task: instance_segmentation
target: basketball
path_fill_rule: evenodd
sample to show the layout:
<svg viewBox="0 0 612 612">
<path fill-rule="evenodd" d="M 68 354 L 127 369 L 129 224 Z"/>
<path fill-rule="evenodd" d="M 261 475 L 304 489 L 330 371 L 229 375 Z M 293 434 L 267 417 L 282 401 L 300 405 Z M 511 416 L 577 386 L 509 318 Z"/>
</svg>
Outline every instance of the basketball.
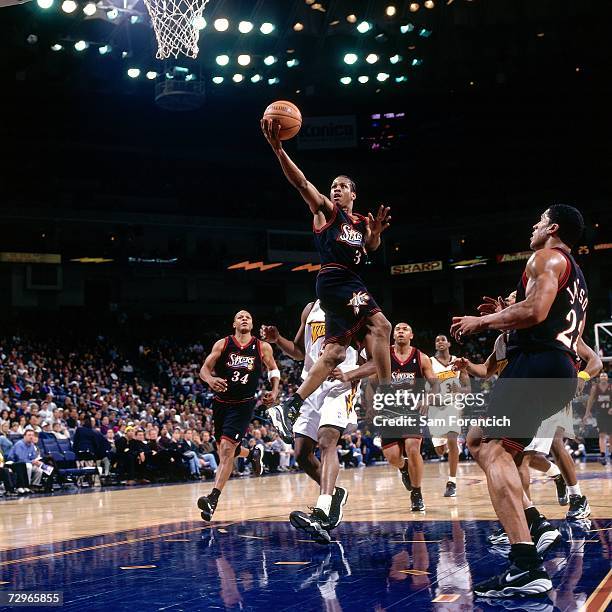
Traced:
<svg viewBox="0 0 612 612">
<path fill-rule="evenodd" d="M 281 126 L 279 136 L 281 140 L 287 140 L 293 138 L 300 130 L 302 123 L 302 117 L 299 108 L 291 102 L 282 100 L 271 103 L 266 109 L 263 116 L 266 119 L 270 119 L 278 121 Z"/>
</svg>

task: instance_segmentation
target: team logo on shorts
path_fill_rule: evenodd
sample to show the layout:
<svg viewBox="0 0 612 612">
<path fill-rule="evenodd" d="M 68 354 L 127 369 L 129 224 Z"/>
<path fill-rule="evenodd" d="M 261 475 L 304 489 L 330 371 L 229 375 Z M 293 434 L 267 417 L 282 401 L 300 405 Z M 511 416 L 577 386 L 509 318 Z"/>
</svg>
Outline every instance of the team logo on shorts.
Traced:
<svg viewBox="0 0 612 612">
<path fill-rule="evenodd" d="M 354 292 L 352 297 L 348 302 L 347 306 L 352 306 L 356 317 L 359 313 L 360 307 L 368 305 L 370 297 L 366 292 L 361 291 L 357 292 Z"/>
<path fill-rule="evenodd" d="M 325 336 L 325 322 L 310 322 L 311 332 L 311 339 L 312 345 L 320 338 Z"/>
<path fill-rule="evenodd" d="M 245 356 L 238 354 L 234 353 L 230 353 L 229 358 L 227 364 L 228 367 L 235 368 L 246 369 L 250 371 L 254 369 L 255 356 Z"/>
<path fill-rule="evenodd" d="M 352 411 L 354 411 L 354 402 L 359 382 L 360 381 L 352 381 L 351 386 L 351 391 L 345 396 L 346 412 L 346 417 L 349 418 Z"/>
</svg>

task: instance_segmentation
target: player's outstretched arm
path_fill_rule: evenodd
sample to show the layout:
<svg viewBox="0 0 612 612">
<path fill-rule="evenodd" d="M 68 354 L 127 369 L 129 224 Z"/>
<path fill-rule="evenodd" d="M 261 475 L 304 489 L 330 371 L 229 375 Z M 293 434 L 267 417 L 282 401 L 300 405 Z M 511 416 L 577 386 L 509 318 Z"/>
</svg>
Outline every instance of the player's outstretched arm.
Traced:
<svg viewBox="0 0 612 612">
<path fill-rule="evenodd" d="M 264 394 L 263 401 L 265 405 L 272 405 L 275 403 L 278 396 L 280 379 L 280 373 L 274 358 L 271 345 L 267 342 L 261 342 L 262 361 L 268 372 L 268 377 L 272 388 Z"/>
<path fill-rule="evenodd" d="M 440 382 L 438 376 L 434 373 L 430 357 L 425 354 L 421 352 L 420 358 L 421 360 L 421 368 L 424 376 L 430 386 L 430 393 L 436 394 L 440 394 Z"/>
<path fill-rule="evenodd" d="M 592 384 L 589 396 L 586 407 L 585 414 L 583 418 L 583 422 L 587 420 L 591 417 L 592 409 L 593 404 L 597 393 L 597 384 Z"/>
<path fill-rule="evenodd" d="M 265 325 L 261 325 L 260 333 L 262 340 L 266 341 L 272 344 L 276 344 L 281 351 L 296 361 L 303 361 L 305 358 L 305 350 L 304 335 L 306 322 L 308 315 L 315 303 L 311 302 L 306 305 L 301 316 L 301 323 L 293 341 L 283 337 L 275 326 Z"/>
<path fill-rule="evenodd" d="M 214 344 L 210 354 L 206 358 L 204 363 L 200 371 L 200 378 L 208 384 L 213 391 L 218 392 L 225 392 L 227 389 L 227 381 L 214 375 L 213 371 L 217 361 L 221 355 L 222 352 L 225 345 L 225 339 L 221 339 Z"/>
<path fill-rule="evenodd" d="M 280 123 L 269 119 L 261 119 L 261 129 L 266 139 L 272 148 L 278 159 L 282 169 L 287 179 L 292 186 L 297 189 L 302 197 L 308 205 L 313 215 L 322 215 L 327 219 L 331 218 L 333 211 L 333 205 L 329 199 L 318 191 L 306 178 L 303 173 L 291 159 L 285 151 L 279 137 L 280 127 Z"/>
<path fill-rule="evenodd" d="M 577 353 L 581 360 L 586 364 L 583 370 L 592 378 L 598 376 L 603 368 L 603 362 L 599 356 L 590 346 L 585 343 L 581 335 L 578 340 L 577 347 Z"/>
<path fill-rule="evenodd" d="M 366 229 L 365 246 L 368 251 L 374 251 L 378 249 L 381 243 L 381 235 L 390 225 L 391 218 L 389 214 L 391 208 L 381 205 L 375 218 L 371 213 L 368 213 Z"/>
</svg>

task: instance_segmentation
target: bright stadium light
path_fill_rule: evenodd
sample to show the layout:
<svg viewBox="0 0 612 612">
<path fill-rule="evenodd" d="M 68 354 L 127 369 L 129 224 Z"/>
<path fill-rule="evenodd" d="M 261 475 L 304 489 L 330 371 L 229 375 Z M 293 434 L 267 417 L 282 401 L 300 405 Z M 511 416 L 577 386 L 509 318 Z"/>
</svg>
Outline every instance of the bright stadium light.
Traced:
<svg viewBox="0 0 612 612">
<path fill-rule="evenodd" d="M 422 65 L 423 61 L 422 59 L 416 58 L 412 60 L 411 65 L 415 67 L 418 66 Z"/>
<path fill-rule="evenodd" d="M 63 46 L 60 44 L 57 43 L 53 45 L 52 44 L 51 49 L 56 52 L 63 50 Z"/>
<path fill-rule="evenodd" d="M 220 66 L 226 66 L 229 62 L 229 56 L 225 54 L 224 54 L 217 56 L 215 62 Z"/>
<path fill-rule="evenodd" d="M 422 28 L 419 32 L 419 36 L 420 36 L 424 38 L 428 38 L 432 33 L 432 31 L 425 28 Z"/>
<path fill-rule="evenodd" d="M 293 58 L 289 60 L 287 60 L 286 65 L 290 68 L 298 66 L 300 62 L 299 61 L 297 58 Z"/>
<path fill-rule="evenodd" d="M 275 85 L 279 83 L 280 83 L 280 79 L 278 77 L 268 78 L 268 84 L 271 85 Z"/>
<path fill-rule="evenodd" d="M 253 27 L 254 27 L 252 22 L 248 21 L 240 21 L 238 27 L 239 32 L 243 34 L 246 34 L 252 31 Z"/>
<path fill-rule="evenodd" d="M 68 13 L 68 14 L 72 13 L 77 9 L 77 5 L 75 1 L 73 0 L 64 0 L 61 7 L 63 12 Z"/>
<path fill-rule="evenodd" d="M 352 78 L 348 76 L 346 76 L 340 78 L 340 82 L 344 85 L 348 85 L 352 82 Z"/>
<path fill-rule="evenodd" d="M 364 84 L 368 82 L 369 81 L 369 77 L 365 75 L 361 75 L 363 76 L 359 76 L 358 79 L 359 83 Z"/>
<path fill-rule="evenodd" d="M 219 18 L 214 21 L 214 27 L 217 31 L 222 32 L 226 31 L 229 27 L 229 23 L 228 19 L 224 18 Z"/>
<path fill-rule="evenodd" d="M 200 31 L 204 29 L 207 25 L 207 21 L 206 20 L 202 15 L 199 15 L 193 18 L 193 26 L 196 30 Z"/>
<path fill-rule="evenodd" d="M 98 48 L 98 51 L 100 55 L 104 55 L 110 52 L 111 51 L 111 47 L 108 45 L 103 45 Z"/>
<path fill-rule="evenodd" d="M 419 3 L 415 2 L 411 2 L 409 6 L 409 10 L 412 12 L 416 12 L 418 11 L 420 7 Z"/>
<path fill-rule="evenodd" d="M 148 71 L 146 74 L 146 78 L 149 80 L 154 80 L 157 76 L 157 72 L 153 71 Z"/>
<path fill-rule="evenodd" d="M 250 64 L 251 60 L 251 56 L 247 54 L 242 54 L 238 56 L 237 60 L 238 64 L 242 66 L 246 66 Z"/>
<path fill-rule="evenodd" d="M 424 6 L 428 9 L 433 9 L 435 5 L 433 0 L 427 0 L 424 2 Z"/>
<path fill-rule="evenodd" d="M 238 73 L 235 73 L 232 78 L 235 83 L 238 83 L 243 81 L 244 77 L 242 74 Z"/>
<path fill-rule="evenodd" d="M 397 11 L 396 7 L 393 5 L 389 5 L 388 7 L 387 5 L 385 12 L 386 16 L 391 17 L 395 16 Z"/>
<path fill-rule="evenodd" d="M 46 10 L 52 7 L 54 2 L 54 0 L 37 0 L 37 3 L 40 8 Z"/>
<path fill-rule="evenodd" d="M 366 21 L 361 21 L 357 26 L 357 31 L 362 34 L 366 33 L 372 28 L 372 24 Z"/>
<path fill-rule="evenodd" d="M 410 23 L 406 23 L 408 24 L 401 25 L 400 28 L 400 32 L 403 34 L 409 33 L 413 31 L 414 29 L 414 25 Z"/>
<path fill-rule="evenodd" d="M 80 52 L 85 50 L 89 47 L 89 43 L 83 40 L 80 40 L 76 42 L 74 46 L 75 50 Z"/>
<path fill-rule="evenodd" d="M 130 68 L 127 70 L 127 74 L 130 78 L 135 79 L 139 77 L 141 72 L 140 69 L 136 68 Z"/>
<path fill-rule="evenodd" d="M 109 20 L 115 20 L 119 15 L 119 11 L 115 8 L 112 9 L 107 11 L 106 15 Z"/>
<path fill-rule="evenodd" d="M 344 57 L 344 62 L 349 65 L 352 65 L 356 63 L 358 59 L 358 56 L 354 53 L 346 53 Z"/>
<path fill-rule="evenodd" d="M 391 64 L 395 64 L 399 63 L 402 59 L 402 56 L 398 54 L 393 55 L 395 56 L 391 56 L 389 60 Z"/>
<path fill-rule="evenodd" d="M 252 83 L 257 83 L 261 81 L 262 80 L 262 76 L 259 74 L 255 74 L 250 79 Z"/>
<path fill-rule="evenodd" d="M 378 55 L 374 53 L 370 53 L 366 58 L 366 62 L 370 64 L 373 64 L 377 62 L 379 58 L 379 56 Z"/>
<path fill-rule="evenodd" d="M 277 62 L 277 58 L 274 56 L 273 55 L 269 55 L 264 58 L 264 64 L 268 66 L 272 65 Z"/>
<path fill-rule="evenodd" d="M 265 35 L 271 34 L 274 31 L 275 27 L 272 23 L 266 22 L 264 22 L 260 27 L 260 32 Z"/>
<path fill-rule="evenodd" d="M 409 79 L 405 76 L 403 75 L 395 78 L 395 82 L 398 83 L 406 82 Z"/>
<path fill-rule="evenodd" d="M 97 11 L 97 7 L 95 3 L 93 2 L 89 2 L 84 6 L 83 11 L 86 16 L 93 16 Z"/>
<path fill-rule="evenodd" d="M 293 29 L 295 32 L 299 32 L 303 31 L 304 27 L 303 23 L 299 22 L 296 22 L 293 27 Z"/>
<path fill-rule="evenodd" d="M 224 79 L 224 77 L 222 76 L 214 76 L 212 79 L 213 83 L 218 84 L 216 85 L 223 83 Z"/>
<path fill-rule="evenodd" d="M 388 79 L 390 75 L 387 73 L 382 72 L 377 74 L 377 79 L 379 82 L 383 82 L 387 80 Z"/>
</svg>

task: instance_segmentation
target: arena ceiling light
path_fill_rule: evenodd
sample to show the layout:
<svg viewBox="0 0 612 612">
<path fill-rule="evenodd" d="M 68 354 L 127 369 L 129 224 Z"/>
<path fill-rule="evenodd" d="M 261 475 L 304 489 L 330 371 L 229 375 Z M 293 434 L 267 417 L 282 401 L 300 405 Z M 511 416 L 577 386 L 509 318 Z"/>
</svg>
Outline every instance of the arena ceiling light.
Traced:
<svg viewBox="0 0 612 612">
<path fill-rule="evenodd" d="M 108 53 L 112 50 L 110 46 L 111 45 L 103 45 L 98 48 L 98 51 L 100 55 L 104 55 Z"/>
<path fill-rule="evenodd" d="M 51 50 L 55 51 L 56 52 L 61 51 L 63 48 L 64 47 L 60 44 L 57 43 L 51 46 Z"/>
<path fill-rule="evenodd" d="M 352 82 L 352 78 L 349 76 L 345 76 L 340 78 L 340 82 L 344 85 L 348 85 Z"/>
<path fill-rule="evenodd" d="M 61 7 L 63 12 L 68 13 L 68 14 L 72 13 L 77 9 L 77 5 L 75 1 L 73 0 L 64 0 Z"/>
<path fill-rule="evenodd" d="M 432 31 L 427 29 L 428 28 L 421 28 L 419 32 L 419 36 L 426 38 L 430 37 L 432 33 Z"/>
<path fill-rule="evenodd" d="M 376 63 L 379 59 L 379 57 L 378 55 L 374 53 L 371 53 L 367 55 L 366 60 L 367 63 L 372 64 Z"/>
<path fill-rule="evenodd" d="M 97 11 L 97 7 L 95 3 L 93 2 L 87 2 L 83 8 L 83 13 L 87 16 L 94 16 Z"/>
<path fill-rule="evenodd" d="M 228 19 L 224 18 L 219 18 L 214 21 L 214 27 L 217 31 L 222 32 L 226 31 L 229 27 L 229 23 Z"/>
<path fill-rule="evenodd" d="M 359 83 L 364 84 L 368 82 L 369 81 L 369 77 L 365 75 L 362 75 L 358 77 L 358 79 Z"/>
<path fill-rule="evenodd" d="M 398 54 L 393 55 L 395 56 L 391 56 L 389 60 L 391 64 L 395 64 L 399 63 L 402 59 L 402 56 Z"/>
<path fill-rule="evenodd" d="M 135 79 L 139 77 L 141 72 L 140 69 L 136 68 L 130 68 L 127 70 L 127 74 L 130 78 Z"/>
<path fill-rule="evenodd" d="M 218 65 L 220 66 L 224 66 L 228 65 L 229 61 L 229 56 L 225 54 L 224 54 L 217 56 L 215 60 Z"/>
<path fill-rule="evenodd" d="M 247 34 L 251 32 L 252 31 L 254 26 L 252 22 L 248 21 L 240 21 L 238 27 L 239 32 L 243 34 Z"/>
<path fill-rule="evenodd" d="M 356 63 L 358 59 L 358 56 L 354 53 L 346 53 L 344 57 L 344 62 L 349 65 L 352 65 Z"/>
<path fill-rule="evenodd" d="M 395 77 L 395 82 L 398 83 L 406 82 L 409 79 L 405 76 L 403 75 L 401 76 Z"/>
<path fill-rule="evenodd" d="M 239 83 L 243 81 L 244 77 L 242 74 L 238 73 L 237 73 L 233 75 L 232 79 L 235 83 Z"/>
<path fill-rule="evenodd" d="M 271 55 L 264 57 L 264 64 L 268 66 L 270 66 L 272 65 L 278 61 L 276 57 L 272 55 Z"/>
<path fill-rule="evenodd" d="M 148 71 L 146 74 L 146 78 L 149 80 L 153 80 L 158 76 L 156 71 Z"/>
<path fill-rule="evenodd" d="M 85 50 L 89 47 L 89 43 L 83 40 L 80 40 L 75 43 L 74 47 L 76 51 L 81 52 Z"/>
<path fill-rule="evenodd" d="M 288 68 L 292 68 L 298 66 L 300 62 L 299 61 L 297 58 L 293 58 L 289 60 L 287 60 L 286 64 Z"/>
<path fill-rule="evenodd" d="M 196 30 L 200 31 L 204 29 L 207 25 L 207 21 L 206 20 L 203 16 L 200 15 L 193 18 L 193 26 Z"/>
<path fill-rule="evenodd" d="M 397 11 L 396 7 L 394 5 L 390 5 L 386 7 L 385 12 L 385 13 L 387 17 L 392 17 L 396 15 Z"/>
<path fill-rule="evenodd" d="M 106 15 L 109 20 L 116 20 L 119 15 L 119 11 L 115 8 L 112 9 L 107 11 Z"/>
<path fill-rule="evenodd" d="M 356 15 L 352 14 L 348 14 L 346 18 L 347 22 L 352 23 L 356 23 L 357 19 Z"/>
<path fill-rule="evenodd" d="M 216 85 L 223 83 L 224 79 L 224 77 L 222 76 L 214 76 L 212 79 L 213 83 L 218 84 Z"/>
<path fill-rule="evenodd" d="M 408 24 L 401 25 L 400 28 L 400 32 L 403 34 L 409 33 L 413 31 L 414 29 L 414 25 L 410 23 L 406 23 Z"/>
<path fill-rule="evenodd" d="M 414 58 L 411 63 L 412 66 L 415 67 L 422 65 L 423 61 L 422 59 L 418 58 Z"/>
<path fill-rule="evenodd" d="M 273 77 L 268 79 L 268 84 L 271 85 L 275 85 L 280 83 L 280 79 L 277 77 Z"/>
<path fill-rule="evenodd" d="M 366 21 L 361 21 L 357 26 L 357 31 L 362 34 L 366 33 L 372 29 L 372 25 L 370 22 Z"/>
<path fill-rule="evenodd" d="M 432 0 L 426 0 L 424 3 L 425 8 L 429 9 L 433 9 L 435 6 L 434 1 Z"/>
<path fill-rule="evenodd" d="M 293 27 L 293 29 L 295 32 L 299 32 L 303 31 L 304 27 L 304 25 L 300 22 L 296 22 Z"/>
<path fill-rule="evenodd" d="M 265 35 L 269 35 L 270 34 L 274 31 L 275 27 L 272 23 L 268 22 L 264 22 L 260 27 L 260 32 Z"/>
<path fill-rule="evenodd" d="M 52 7 L 54 3 L 54 0 L 37 0 L 37 3 L 40 8 L 46 10 Z"/>
<path fill-rule="evenodd" d="M 262 76 L 259 74 L 255 74 L 250 79 L 252 83 L 257 83 L 261 81 L 262 80 Z"/>
<path fill-rule="evenodd" d="M 384 82 L 389 79 L 390 75 L 387 73 L 381 72 L 377 74 L 377 80 L 380 82 Z"/>
<path fill-rule="evenodd" d="M 247 66 L 250 64 L 251 60 L 251 56 L 247 54 L 242 54 L 238 56 L 237 61 L 239 65 L 243 66 Z"/>
<path fill-rule="evenodd" d="M 409 10 L 412 12 L 416 12 L 419 10 L 420 6 L 418 2 L 411 2 L 409 6 Z"/>
</svg>

